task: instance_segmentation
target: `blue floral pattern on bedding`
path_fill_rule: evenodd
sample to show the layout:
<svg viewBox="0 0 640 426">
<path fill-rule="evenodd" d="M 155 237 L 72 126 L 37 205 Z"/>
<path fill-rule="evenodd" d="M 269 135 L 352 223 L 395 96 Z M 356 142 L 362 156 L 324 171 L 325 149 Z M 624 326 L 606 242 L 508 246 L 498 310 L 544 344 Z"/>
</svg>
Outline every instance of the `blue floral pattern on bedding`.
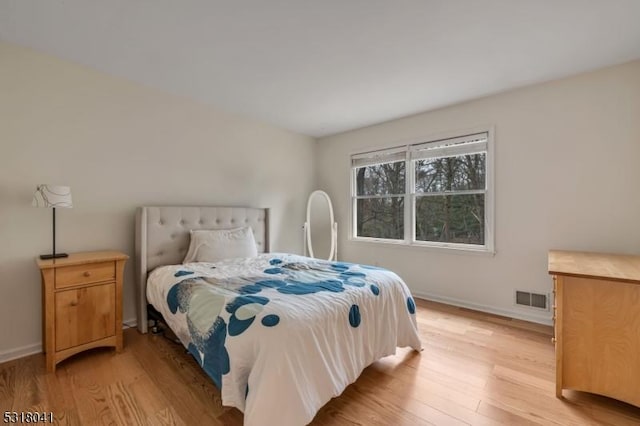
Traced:
<svg viewBox="0 0 640 426">
<path fill-rule="evenodd" d="M 266 424 L 297 425 L 310 423 L 318 409 L 357 378 L 373 360 L 392 354 L 398 346 L 408 346 L 416 350 L 421 348 L 416 319 L 416 304 L 406 284 L 393 272 L 380 268 L 344 262 L 324 261 L 286 253 L 261 254 L 251 258 L 229 259 L 213 263 L 194 263 L 162 266 L 150 273 L 147 286 L 147 299 L 163 316 L 180 341 L 220 389 L 223 405 L 236 407 L 245 414 L 244 421 L 247 426 L 259 426 Z M 272 410 L 287 400 L 287 411 Z"/>
<path fill-rule="evenodd" d="M 200 277 L 187 270 L 178 270 L 174 276 L 179 279 L 170 289 L 167 295 L 167 303 L 171 312 L 185 314 L 192 341 L 188 344 L 188 350 L 221 389 L 222 376 L 230 372 L 230 362 L 227 344 L 228 339 L 237 337 L 253 326 L 256 318 L 260 318 L 258 324 L 267 329 L 277 327 L 282 321 L 281 316 L 269 311 L 269 302 L 278 294 L 303 298 L 307 295 L 324 292 L 331 293 L 342 293 L 350 289 L 368 297 L 380 297 L 380 287 L 367 281 L 368 271 L 384 269 L 343 262 L 332 262 L 313 259 L 287 262 L 279 258 L 269 259 L 269 267 L 263 270 L 263 276 L 216 280 L 210 277 Z M 354 303 L 344 315 L 344 319 L 354 330 L 361 326 L 363 306 Z M 409 297 L 406 302 L 408 311 L 412 314 L 416 311 L 414 301 Z"/>
</svg>

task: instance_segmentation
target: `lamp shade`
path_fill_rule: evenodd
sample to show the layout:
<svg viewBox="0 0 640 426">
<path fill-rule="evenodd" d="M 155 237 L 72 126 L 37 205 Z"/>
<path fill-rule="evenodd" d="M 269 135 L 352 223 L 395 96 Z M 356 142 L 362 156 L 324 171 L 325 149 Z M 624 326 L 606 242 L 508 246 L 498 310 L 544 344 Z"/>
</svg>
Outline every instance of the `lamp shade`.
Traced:
<svg viewBox="0 0 640 426">
<path fill-rule="evenodd" d="M 33 198 L 32 205 L 36 207 L 65 208 L 72 208 L 72 200 L 70 187 L 66 186 L 50 185 L 42 184 L 37 186 L 37 188 Z"/>
</svg>

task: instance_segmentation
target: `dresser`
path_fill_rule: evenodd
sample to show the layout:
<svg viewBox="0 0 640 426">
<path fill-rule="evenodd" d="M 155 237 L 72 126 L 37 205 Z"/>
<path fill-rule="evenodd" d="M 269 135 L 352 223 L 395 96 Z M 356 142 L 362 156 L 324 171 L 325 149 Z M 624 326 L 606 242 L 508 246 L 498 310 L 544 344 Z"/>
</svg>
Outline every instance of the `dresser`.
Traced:
<svg viewBox="0 0 640 426">
<path fill-rule="evenodd" d="M 572 389 L 608 396 L 640 407 L 640 256 L 606 254 L 552 250 L 548 255 L 548 272 L 553 276 L 555 297 L 554 320 L 556 359 L 556 397 L 562 397 L 562 389 Z"/>
<path fill-rule="evenodd" d="M 124 265 L 129 256 L 115 251 L 71 253 L 67 258 L 45 260 L 37 259 L 37 264 L 41 272 L 42 282 L 43 326 L 43 349 L 46 355 L 47 372 L 54 372 L 58 363 L 71 356 L 88 349 L 105 346 L 114 347 L 120 352 L 123 346 L 122 333 L 122 290 Z"/>
</svg>

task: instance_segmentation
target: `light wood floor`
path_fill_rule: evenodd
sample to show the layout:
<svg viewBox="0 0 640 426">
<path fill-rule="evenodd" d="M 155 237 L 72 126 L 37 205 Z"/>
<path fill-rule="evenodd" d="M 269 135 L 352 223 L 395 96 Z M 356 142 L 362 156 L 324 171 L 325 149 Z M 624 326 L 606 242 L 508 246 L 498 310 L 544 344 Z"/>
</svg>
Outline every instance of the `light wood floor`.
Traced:
<svg viewBox="0 0 640 426">
<path fill-rule="evenodd" d="M 402 349 L 396 356 L 383 359 L 366 369 L 358 380 L 320 410 L 314 421 L 314 425 L 508 425 L 640 425 L 640 409 L 607 398 L 565 390 L 565 400 L 554 398 L 554 350 L 550 340 L 551 328 L 430 302 L 418 301 L 418 322 L 425 349 L 421 354 Z M 141 335 L 132 329 L 125 331 L 125 351 L 117 355 L 110 349 L 99 349 L 79 355 L 62 363 L 55 374 L 46 374 L 43 354 L 0 364 L 0 411 L 52 411 L 60 424 L 81 425 L 104 424 L 131 425 L 137 424 L 224 425 L 241 425 L 243 417 L 239 410 L 222 407 L 220 393 L 189 355 L 181 347 L 159 336 Z M 286 401 L 274 409 L 286 410 Z"/>
</svg>

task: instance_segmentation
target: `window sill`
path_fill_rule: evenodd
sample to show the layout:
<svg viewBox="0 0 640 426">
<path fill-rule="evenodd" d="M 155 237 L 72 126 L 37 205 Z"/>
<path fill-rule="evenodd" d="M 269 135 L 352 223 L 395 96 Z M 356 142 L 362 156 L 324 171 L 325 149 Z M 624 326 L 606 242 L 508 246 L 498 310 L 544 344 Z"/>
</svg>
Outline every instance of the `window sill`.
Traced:
<svg viewBox="0 0 640 426">
<path fill-rule="evenodd" d="M 432 244 L 428 244 L 416 242 L 408 243 L 401 240 L 392 240 L 372 238 L 354 237 L 349 237 L 347 241 L 349 243 L 378 245 L 403 248 L 438 252 L 445 253 L 467 255 L 475 255 L 492 257 L 496 254 L 495 250 L 488 249 L 483 247 L 477 248 L 466 246 L 461 246 Z"/>
</svg>

